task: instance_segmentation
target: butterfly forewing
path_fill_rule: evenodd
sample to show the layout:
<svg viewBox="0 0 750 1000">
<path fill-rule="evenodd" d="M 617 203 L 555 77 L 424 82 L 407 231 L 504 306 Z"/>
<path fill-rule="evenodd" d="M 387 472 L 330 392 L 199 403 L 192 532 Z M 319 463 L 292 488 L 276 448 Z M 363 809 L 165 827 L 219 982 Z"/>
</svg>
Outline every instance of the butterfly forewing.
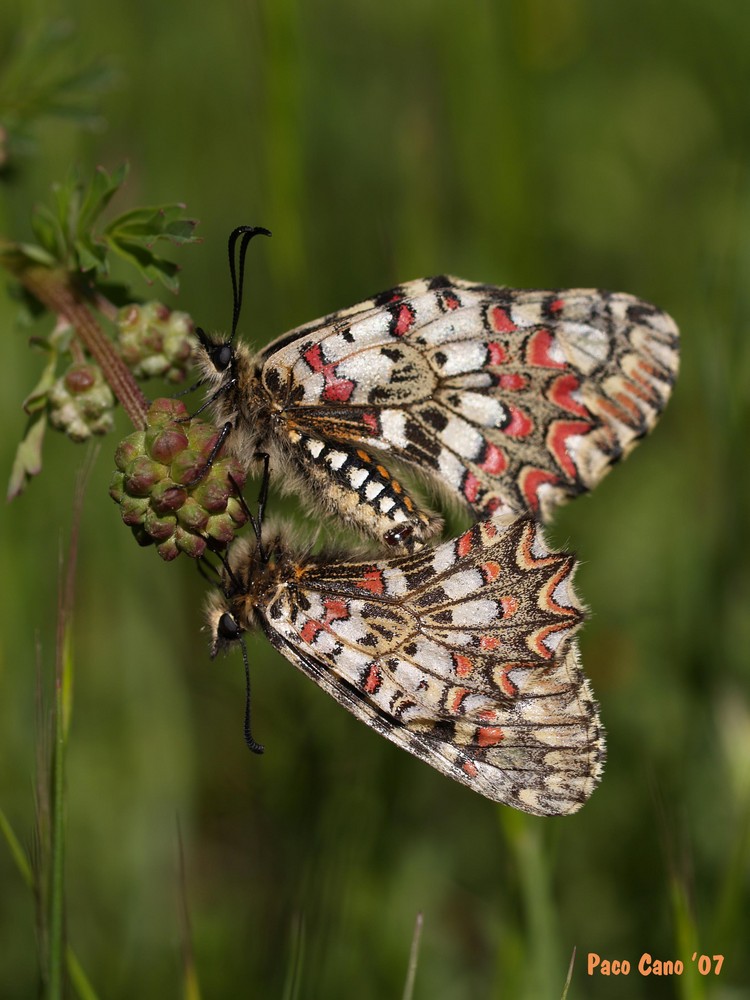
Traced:
<svg viewBox="0 0 750 1000">
<path fill-rule="evenodd" d="M 537 512 L 548 518 L 557 504 L 591 488 L 652 427 L 669 397 L 678 366 L 678 332 L 670 316 L 631 296 L 588 289 L 549 291 L 496 288 L 444 277 L 407 283 L 351 310 L 295 331 L 263 352 L 262 379 L 270 396 L 285 386 L 285 419 L 304 442 L 296 457 L 302 466 L 327 460 L 309 449 L 309 440 L 349 445 L 353 454 L 341 470 L 342 486 L 353 492 L 352 506 L 368 533 L 385 533 L 381 498 L 367 495 L 372 454 L 387 452 L 412 466 L 480 513 L 498 509 Z"/>
<path fill-rule="evenodd" d="M 595 703 L 579 665 L 575 635 L 584 615 L 572 589 L 573 557 L 547 550 L 536 524 L 528 519 L 496 515 L 453 540 L 410 556 L 363 562 L 343 562 L 324 556 L 297 559 L 279 537 L 271 546 L 271 561 L 262 565 L 247 544 L 236 546 L 229 560 L 243 588 L 226 598 L 214 596 L 210 617 L 215 635 L 217 620 L 227 609 L 244 629 L 257 620 L 275 647 L 355 715 L 398 745 L 489 798 L 533 813 L 548 815 L 574 812 L 585 801 L 598 780 L 603 756 L 603 740 Z"/>
</svg>

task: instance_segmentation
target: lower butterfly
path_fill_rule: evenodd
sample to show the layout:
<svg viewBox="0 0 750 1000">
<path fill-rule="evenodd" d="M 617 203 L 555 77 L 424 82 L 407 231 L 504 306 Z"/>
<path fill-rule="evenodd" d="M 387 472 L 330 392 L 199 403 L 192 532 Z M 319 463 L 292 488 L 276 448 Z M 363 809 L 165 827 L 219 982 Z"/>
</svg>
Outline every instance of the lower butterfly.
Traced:
<svg viewBox="0 0 750 1000">
<path fill-rule="evenodd" d="M 653 427 L 669 398 L 678 368 L 679 331 L 668 314 L 631 295 L 594 289 L 528 290 L 491 286 L 443 276 L 407 282 L 354 306 L 292 330 L 257 353 L 234 341 L 241 304 L 244 257 L 249 239 L 267 230 L 242 226 L 230 236 L 229 250 L 234 298 L 233 330 L 229 339 L 212 339 L 199 329 L 198 364 L 210 392 L 208 399 L 231 453 L 249 468 L 258 451 L 270 453 L 275 467 L 284 469 L 283 485 L 390 548 L 413 550 L 439 532 L 441 521 L 399 479 L 405 468 L 415 472 L 433 489 L 459 501 L 478 517 L 497 511 L 529 512 L 547 521 L 557 505 L 592 488 Z M 234 246 L 240 240 L 239 279 Z"/>
<path fill-rule="evenodd" d="M 599 780 L 604 760 L 604 736 L 590 687 L 581 670 L 575 634 L 585 616 L 571 584 L 576 564 L 573 555 L 548 550 L 537 524 L 529 518 L 495 514 L 451 541 L 407 555 L 351 563 L 331 554 L 308 555 L 292 545 L 281 531 L 263 531 L 261 540 L 241 539 L 232 545 L 221 576 L 221 587 L 209 596 L 208 615 L 213 655 L 240 640 L 243 632 L 259 626 L 273 646 L 353 715 L 397 745 L 489 799 L 541 816 L 575 813 L 588 798 Z M 249 734 L 249 704 L 245 733 L 252 750 L 262 751 Z"/>
</svg>

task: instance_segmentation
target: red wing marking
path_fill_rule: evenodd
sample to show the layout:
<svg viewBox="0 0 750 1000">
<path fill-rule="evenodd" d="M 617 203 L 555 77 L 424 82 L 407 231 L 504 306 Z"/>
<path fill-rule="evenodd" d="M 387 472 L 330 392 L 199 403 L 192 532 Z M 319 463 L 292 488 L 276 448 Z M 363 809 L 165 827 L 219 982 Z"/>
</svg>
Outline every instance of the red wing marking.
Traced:
<svg viewBox="0 0 750 1000">
<path fill-rule="evenodd" d="M 450 701 L 449 709 L 452 713 L 457 714 L 464 699 L 469 693 L 469 689 L 465 688 L 457 688 L 452 693 Z"/>
<path fill-rule="evenodd" d="M 459 557 L 463 558 L 471 551 L 473 538 L 472 540 L 471 528 L 460 536 L 457 541 L 457 553 Z"/>
<path fill-rule="evenodd" d="M 323 361 L 321 345 L 317 343 L 310 348 L 302 355 L 312 371 L 323 375 L 326 384 L 321 395 L 326 402 L 339 403 L 344 403 L 348 401 L 355 387 L 355 383 L 348 379 L 340 378 L 336 373 L 336 362 L 327 363 Z"/>
<path fill-rule="evenodd" d="M 478 773 L 478 770 L 474 763 L 470 761 L 465 761 L 462 765 L 462 770 L 470 777 L 476 777 Z"/>
<path fill-rule="evenodd" d="M 567 623 L 558 623 L 546 627 L 539 630 L 530 642 L 531 647 L 544 659 L 553 659 L 555 655 L 555 651 L 545 644 L 545 639 L 556 632 L 561 631 L 567 631 L 571 626 Z"/>
<path fill-rule="evenodd" d="M 552 336 L 546 329 L 542 329 L 530 337 L 528 341 L 526 354 L 528 363 L 532 365 L 540 367 L 564 369 L 566 366 L 564 362 L 555 361 L 549 353 L 554 341 Z"/>
<path fill-rule="evenodd" d="M 580 386 L 579 380 L 572 374 L 566 374 L 560 376 L 553 381 L 548 394 L 550 399 L 561 408 L 576 415 L 583 417 L 589 417 L 589 411 L 579 402 L 574 399 L 572 395 Z"/>
<path fill-rule="evenodd" d="M 325 615 L 323 626 L 328 626 L 332 622 L 336 620 L 346 620 L 349 616 L 349 612 L 346 602 L 337 598 L 326 597 L 324 601 Z"/>
<path fill-rule="evenodd" d="M 556 421 L 551 425 L 548 437 L 548 446 L 559 465 L 571 480 L 575 480 L 577 476 L 577 470 L 566 447 L 568 437 L 587 434 L 592 430 L 592 426 L 589 422 L 577 421 Z"/>
<path fill-rule="evenodd" d="M 501 742 L 504 737 L 504 733 L 500 727 L 486 726 L 488 727 L 481 727 L 477 729 L 476 740 L 479 746 L 484 747 L 494 746 Z"/>
<path fill-rule="evenodd" d="M 372 663 L 369 669 L 364 685 L 364 691 L 369 694 L 375 694 L 379 688 L 382 682 L 382 675 L 378 666 L 376 663 Z"/>
<path fill-rule="evenodd" d="M 470 675 L 474 667 L 473 661 L 461 654 L 455 653 L 453 655 L 453 661 L 456 674 L 459 677 L 466 677 Z"/>
<path fill-rule="evenodd" d="M 501 333 L 509 333 L 517 331 L 517 327 L 512 321 L 506 310 L 498 306 L 489 309 L 489 319 L 491 327 L 495 331 Z"/>
<path fill-rule="evenodd" d="M 479 493 L 480 485 L 481 485 L 478 479 L 470 472 L 466 474 L 462 488 L 464 495 L 469 502 L 473 504 L 476 500 Z"/>
<path fill-rule="evenodd" d="M 484 471 L 492 475 L 499 475 L 507 468 L 508 462 L 507 458 L 503 450 L 493 444 L 488 444 L 486 448 L 484 460 L 480 463 L 479 467 Z"/>
<path fill-rule="evenodd" d="M 569 605 L 562 605 L 555 601 L 553 597 L 554 591 L 563 580 L 571 574 L 571 564 L 567 561 L 563 563 L 560 569 L 550 580 L 540 595 L 540 606 L 541 604 L 541 597 L 543 596 L 549 609 L 558 614 L 573 616 L 579 616 L 578 609 Z"/>
<path fill-rule="evenodd" d="M 489 651 L 493 650 L 500 646 L 501 640 L 496 636 L 482 636 L 480 640 L 480 649 Z"/>
<path fill-rule="evenodd" d="M 487 561 L 480 566 L 485 583 L 490 583 L 498 577 L 501 571 L 499 563 L 492 561 Z"/>
<path fill-rule="evenodd" d="M 312 620 L 308 620 L 300 631 L 301 638 L 305 643 L 310 644 L 314 643 L 316 637 L 324 629 L 321 623 Z"/>
<path fill-rule="evenodd" d="M 556 485 L 560 483 L 559 477 L 542 469 L 529 468 L 522 471 L 519 479 L 519 483 L 522 493 L 525 498 L 529 508 L 532 512 L 537 513 L 539 509 L 539 502 L 538 491 L 541 485 L 545 483 Z"/>
<path fill-rule="evenodd" d="M 362 414 L 362 421 L 367 428 L 374 434 L 379 434 L 380 430 L 376 414 L 372 412 L 366 412 Z"/>
<path fill-rule="evenodd" d="M 326 384 L 321 397 L 327 402 L 336 403 L 344 403 L 348 401 L 355 387 L 355 383 L 349 379 L 337 379 Z"/>
<path fill-rule="evenodd" d="M 527 526 L 524 530 L 518 551 L 519 555 L 522 553 L 526 567 L 541 567 L 552 564 L 558 561 L 558 555 L 547 550 L 547 555 L 535 556 L 531 549 L 536 536 L 535 530 L 530 530 Z"/>
<path fill-rule="evenodd" d="M 509 391 L 521 391 L 526 389 L 529 384 L 529 380 L 527 376 L 519 373 L 513 374 L 503 374 L 499 377 L 498 384 L 500 388 Z"/>
<path fill-rule="evenodd" d="M 508 676 L 507 669 L 501 670 L 500 679 L 500 683 L 499 685 L 502 690 L 508 697 L 513 698 L 518 697 L 518 688 Z"/>
<path fill-rule="evenodd" d="M 496 342 L 489 342 L 487 346 L 489 357 L 487 364 L 491 366 L 496 366 L 506 363 L 508 359 L 507 354 L 503 346 Z"/>
<path fill-rule="evenodd" d="M 407 333 L 414 323 L 416 318 L 416 311 L 409 303 L 403 303 L 396 313 L 394 310 L 395 325 L 393 327 L 393 332 L 395 336 L 403 336 Z"/>
<path fill-rule="evenodd" d="M 506 618 L 511 617 L 518 609 L 518 599 L 507 595 L 500 598 L 500 603 L 503 610 L 503 617 Z"/>
<path fill-rule="evenodd" d="M 503 433 L 512 437 L 524 437 L 529 435 L 533 430 L 533 423 L 529 417 L 520 410 L 514 406 L 508 404 L 508 409 L 512 417 L 511 421 L 507 426 L 503 428 Z"/>
<path fill-rule="evenodd" d="M 384 593 L 384 585 L 381 570 L 374 567 L 364 572 L 363 579 L 356 581 L 355 585 L 359 588 L 370 592 L 379 596 Z"/>
</svg>

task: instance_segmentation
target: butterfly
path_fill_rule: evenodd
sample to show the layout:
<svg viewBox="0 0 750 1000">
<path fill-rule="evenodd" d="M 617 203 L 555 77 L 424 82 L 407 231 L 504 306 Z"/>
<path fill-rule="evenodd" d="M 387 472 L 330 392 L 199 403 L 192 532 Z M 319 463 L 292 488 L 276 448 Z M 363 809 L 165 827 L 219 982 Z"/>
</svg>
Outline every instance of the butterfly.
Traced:
<svg viewBox="0 0 750 1000">
<path fill-rule="evenodd" d="M 207 620 L 214 655 L 240 641 L 245 630 L 259 628 L 277 650 L 357 718 L 400 747 L 487 798 L 538 815 L 560 815 L 578 811 L 599 781 L 604 759 L 604 737 L 592 691 L 580 667 L 576 633 L 585 615 L 573 589 L 574 556 L 548 549 L 537 523 L 528 517 L 495 513 L 454 539 L 407 554 L 353 561 L 333 552 L 310 553 L 291 542 L 285 529 L 256 531 L 258 536 L 234 541 L 220 575 L 220 586 L 208 595 Z M 263 752 L 249 731 L 249 687 L 244 734 L 252 751 Z"/>
<path fill-rule="evenodd" d="M 213 412 L 229 451 L 249 469 L 260 452 L 269 453 L 285 489 L 297 492 L 316 510 L 333 513 L 348 526 L 394 550 L 414 550 L 441 530 L 442 521 L 400 478 L 407 469 L 430 489 L 463 505 L 478 518 L 494 512 L 528 512 L 548 521 L 557 505 L 592 488 L 651 429 L 668 401 L 678 368 L 679 332 L 668 314 L 630 295 L 592 289 L 522 290 L 479 284 L 444 276 L 411 281 L 287 333 L 257 353 L 235 339 L 241 304 L 245 253 L 250 239 L 268 230 L 244 226 L 230 234 L 229 255 L 234 301 L 232 331 L 229 339 L 213 339 L 199 328 L 198 363 Z"/>
</svg>

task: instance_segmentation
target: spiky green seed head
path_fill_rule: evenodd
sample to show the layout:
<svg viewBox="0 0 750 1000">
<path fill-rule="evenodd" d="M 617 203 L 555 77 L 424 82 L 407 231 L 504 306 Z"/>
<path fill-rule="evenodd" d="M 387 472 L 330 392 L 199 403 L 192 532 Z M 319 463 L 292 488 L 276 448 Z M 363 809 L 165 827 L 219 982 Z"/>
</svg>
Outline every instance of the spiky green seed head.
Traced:
<svg viewBox="0 0 750 1000">
<path fill-rule="evenodd" d="M 191 419 L 183 403 L 178 400 L 161 398 L 154 401 L 148 412 L 146 430 L 132 433 L 118 445 L 115 455 L 116 470 L 110 484 L 110 495 L 120 506 L 122 519 L 131 529 L 140 545 L 155 544 L 159 555 L 169 562 L 182 552 L 193 558 L 201 557 L 209 545 L 213 550 L 227 546 L 248 518 L 235 490 L 244 486 L 245 474 L 234 458 L 216 457 L 208 467 L 208 461 L 219 438 L 217 429 L 196 418 Z"/>
<path fill-rule="evenodd" d="M 142 379 L 161 377 L 173 383 L 178 383 L 184 380 L 191 363 L 191 357 L 197 343 L 193 330 L 192 318 L 185 312 L 173 311 L 160 302 L 149 302 L 144 304 L 131 304 L 120 309 L 116 321 L 118 334 L 117 345 L 121 355 L 136 377 Z"/>
<path fill-rule="evenodd" d="M 105 380 L 100 368 L 92 362 L 73 363 L 63 375 L 54 382 L 48 393 L 49 420 L 53 427 L 64 432 L 75 442 L 87 441 L 93 434 L 104 435 L 113 429 L 114 395 Z"/>
</svg>

